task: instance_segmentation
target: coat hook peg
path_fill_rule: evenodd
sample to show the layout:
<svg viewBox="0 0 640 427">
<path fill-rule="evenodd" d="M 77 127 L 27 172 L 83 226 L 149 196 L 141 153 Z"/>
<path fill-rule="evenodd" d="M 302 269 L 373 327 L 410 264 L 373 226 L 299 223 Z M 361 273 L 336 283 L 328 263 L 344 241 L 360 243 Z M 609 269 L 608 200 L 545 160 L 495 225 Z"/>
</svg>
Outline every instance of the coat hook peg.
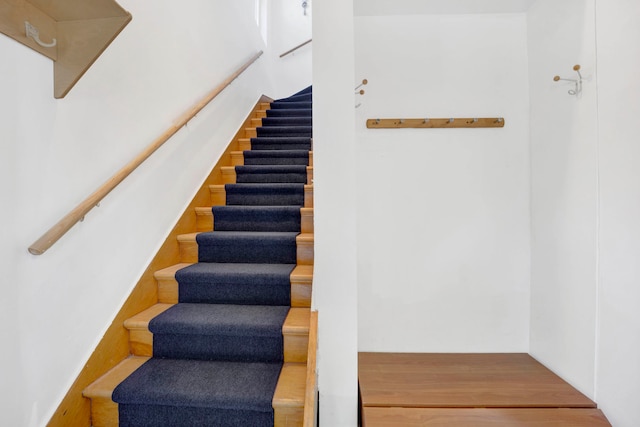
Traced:
<svg viewBox="0 0 640 427">
<path fill-rule="evenodd" d="M 39 30 L 34 26 L 27 21 L 25 21 L 25 29 L 26 37 L 30 37 L 39 45 L 43 47 L 48 48 L 55 47 L 57 43 L 57 39 L 53 38 L 51 43 L 46 43 L 40 40 L 39 35 Z"/>
<path fill-rule="evenodd" d="M 376 119 L 375 120 L 376 124 L 379 124 L 380 123 L 380 119 L 378 118 Z"/>
<path fill-rule="evenodd" d="M 404 124 L 404 119 L 399 119 L 399 123 L 398 121 L 399 124 Z"/>
<path fill-rule="evenodd" d="M 423 122 L 425 124 L 429 123 L 430 119 L 429 118 L 425 118 Z"/>
<path fill-rule="evenodd" d="M 356 91 L 362 87 L 363 86 L 368 84 L 368 80 L 363 78 L 362 83 L 355 87 L 355 89 Z M 365 93 L 363 92 L 365 91 L 361 91 L 362 92 L 361 94 Z"/>
<path fill-rule="evenodd" d="M 495 123 L 501 123 L 505 120 L 502 118 L 497 118 L 495 121 Z"/>
<path fill-rule="evenodd" d="M 473 118 L 471 123 L 476 124 L 474 123 L 478 123 L 478 118 Z"/>
<path fill-rule="evenodd" d="M 454 118 L 450 118 L 448 121 L 449 124 L 454 123 L 455 119 Z"/>
</svg>

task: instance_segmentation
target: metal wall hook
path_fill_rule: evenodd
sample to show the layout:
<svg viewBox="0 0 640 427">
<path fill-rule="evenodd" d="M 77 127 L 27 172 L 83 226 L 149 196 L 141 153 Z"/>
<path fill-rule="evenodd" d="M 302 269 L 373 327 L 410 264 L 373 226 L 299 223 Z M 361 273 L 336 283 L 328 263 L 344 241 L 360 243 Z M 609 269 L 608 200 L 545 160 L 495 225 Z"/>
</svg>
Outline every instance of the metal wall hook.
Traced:
<svg viewBox="0 0 640 427">
<path fill-rule="evenodd" d="M 43 47 L 48 48 L 55 47 L 57 44 L 57 39 L 53 38 L 51 43 L 46 43 L 40 40 L 39 35 L 39 30 L 34 26 L 27 21 L 25 21 L 25 32 L 27 37 L 31 37 L 37 44 Z"/>
<path fill-rule="evenodd" d="M 574 89 L 568 91 L 568 95 L 577 96 L 581 94 L 582 90 L 583 78 L 580 71 L 581 67 L 578 63 L 572 69 L 578 73 L 578 79 L 571 79 L 561 78 L 560 76 L 556 75 L 553 80 L 557 82 L 558 81 L 568 81 L 574 83 L 575 87 Z"/>
</svg>

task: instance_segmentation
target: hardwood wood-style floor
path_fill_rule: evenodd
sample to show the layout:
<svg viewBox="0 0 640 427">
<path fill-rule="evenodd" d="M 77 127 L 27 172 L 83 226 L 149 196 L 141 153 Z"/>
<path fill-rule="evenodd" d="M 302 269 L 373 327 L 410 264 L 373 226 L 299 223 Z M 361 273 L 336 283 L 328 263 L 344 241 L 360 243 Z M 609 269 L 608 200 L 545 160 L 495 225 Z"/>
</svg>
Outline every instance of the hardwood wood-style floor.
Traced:
<svg viewBox="0 0 640 427">
<path fill-rule="evenodd" d="M 359 381 L 363 427 L 441 426 L 452 427 L 516 426 L 531 427 L 597 427 L 610 425 L 595 403 L 527 354 L 424 354 L 390 353 L 359 353 Z"/>
</svg>

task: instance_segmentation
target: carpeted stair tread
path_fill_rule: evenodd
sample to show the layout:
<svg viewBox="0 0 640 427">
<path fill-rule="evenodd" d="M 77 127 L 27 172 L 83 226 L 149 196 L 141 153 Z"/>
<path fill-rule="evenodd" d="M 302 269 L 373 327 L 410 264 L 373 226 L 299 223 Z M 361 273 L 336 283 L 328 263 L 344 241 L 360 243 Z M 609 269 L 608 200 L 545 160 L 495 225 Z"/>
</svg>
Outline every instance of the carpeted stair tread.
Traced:
<svg viewBox="0 0 640 427">
<path fill-rule="evenodd" d="M 280 109 L 272 109 L 266 110 L 266 117 L 312 117 L 312 109 L 308 108 L 282 108 Z"/>
<path fill-rule="evenodd" d="M 275 102 L 271 102 L 270 107 L 272 109 L 312 109 L 312 102 L 307 101 L 297 102 L 277 101 L 273 101 Z"/>
<path fill-rule="evenodd" d="M 153 357 L 169 359 L 220 360 L 248 362 L 283 362 L 283 325 L 289 311 L 289 306 L 268 306 L 180 303 L 149 321 L 149 329 L 153 334 Z"/>
<path fill-rule="evenodd" d="M 153 334 L 153 357 L 176 359 L 219 360 L 249 362 L 283 362 L 283 343 L 282 326 L 289 310 L 288 306 L 238 305 L 188 303 L 178 303 L 149 322 L 149 329 Z"/>
<path fill-rule="evenodd" d="M 289 206 L 293 205 L 300 206 L 304 205 L 304 184 L 296 183 L 274 183 L 270 184 L 225 184 L 226 205 L 234 205 Z"/>
<path fill-rule="evenodd" d="M 312 126 L 301 126 L 264 126 L 256 128 L 257 137 L 266 137 L 281 136 L 296 137 L 294 136 L 303 137 L 311 137 L 313 133 Z"/>
<path fill-rule="evenodd" d="M 305 165 L 309 165 L 309 150 L 248 150 L 243 152 L 244 161 L 244 165 Z"/>
<path fill-rule="evenodd" d="M 299 165 L 247 165 L 245 166 L 235 166 L 236 183 L 298 183 L 307 184 L 307 167 Z"/>
<path fill-rule="evenodd" d="M 254 150 L 303 150 L 310 151 L 312 144 L 310 136 L 300 137 L 280 136 L 278 137 L 256 137 L 250 139 L 251 149 Z"/>
<path fill-rule="evenodd" d="M 152 358 L 139 368 L 116 388 L 113 393 L 113 400 L 121 405 L 155 405 L 175 407 L 184 406 L 195 408 L 210 408 L 272 412 L 272 399 L 281 368 L 281 363 L 258 363 L 167 359 Z"/>
<path fill-rule="evenodd" d="M 230 231 L 213 231 L 215 232 L 199 233 L 196 237 L 198 248 L 198 262 L 241 263 L 271 263 L 296 264 L 297 249 L 296 236 L 300 233 L 294 232 L 252 232 Z"/>
<path fill-rule="evenodd" d="M 273 102 L 311 102 L 312 100 L 312 92 L 307 92 L 309 93 L 305 93 L 295 94 L 289 97 L 276 100 Z"/>
<path fill-rule="evenodd" d="M 296 206 L 216 206 L 211 208 L 214 218 L 214 229 L 217 231 L 290 231 L 288 232 L 300 231 L 301 221 L 301 217 L 300 208 Z"/>
<path fill-rule="evenodd" d="M 192 303 L 250 304 L 275 305 L 289 305 L 291 297 L 291 274 L 296 266 L 292 264 L 261 264 L 239 263 L 197 263 L 176 271 L 175 278 L 178 283 L 179 302 Z"/>
<path fill-rule="evenodd" d="M 180 303 L 172 306 L 155 317 L 149 323 L 149 330 L 155 334 L 214 335 L 227 335 L 236 336 L 240 335 L 270 337 L 279 337 L 282 333 L 282 326 L 290 307 L 282 306 L 240 305 L 217 304 Z"/>
<path fill-rule="evenodd" d="M 288 116 L 286 117 L 266 117 L 261 119 L 262 126 L 312 126 L 312 117 L 292 117 Z"/>
</svg>

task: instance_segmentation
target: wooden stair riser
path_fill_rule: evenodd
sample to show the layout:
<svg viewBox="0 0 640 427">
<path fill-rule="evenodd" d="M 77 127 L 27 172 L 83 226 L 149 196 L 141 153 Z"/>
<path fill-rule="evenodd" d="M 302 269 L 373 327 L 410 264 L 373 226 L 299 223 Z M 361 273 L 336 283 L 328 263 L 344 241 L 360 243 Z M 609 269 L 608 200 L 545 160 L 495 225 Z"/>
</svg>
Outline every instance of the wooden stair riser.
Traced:
<svg viewBox="0 0 640 427">
<path fill-rule="evenodd" d="M 221 168 L 222 178 L 224 184 L 235 184 L 237 179 L 237 175 L 236 173 L 235 166 L 230 166 Z M 306 170 L 307 172 L 307 183 L 313 183 L 313 167 L 308 166 Z"/>
<path fill-rule="evenodd" d="M 201 232 L 214 231 L 214 222 L 212 210 L 210 207 L 199 207 L 195 209 L 196 215 L 196 223 L 197 231 Z M 301 233 L 313 233 L 314 229 L 313 220 L 313 208 L 301 208 Z"/>
<path fill-rule="evenodd" d="M 295 363 L 306 363 L 309 332 L 309 320 L 310 312 L 309 308 L 291 308 L 286 318 L 282 330 L 284 343 L 284 361 Z M 153 356 L 153 334 L 149 329 L 149 322 L 163 312 L 170 308 L 173 304 L 157 304 L 127 320 L 124 325 L 129 331 L 130 337 L 130 346 L 132 354 L 136 356 L 147 357 Z"/>
<path fill-rule="evenodd" d="M 233 151 L 231 154 L 231 166 L 243 166 L 244 164 L 244 155 L 243 151 Z"/>
<path fill-rule="evenodd" d="M 306 378 L 306 364 L 298 363 L 285 363 L 278 381 L 272 402 L 272 406 L 274 410 L 274 427 L 299 427 L 303 425 L 304 411 L 304 401 Z"/>
<path fill-rule="evenodd" d="M 118 426 L 119 422 L 118 405 L 111 398 L 114 388 L 149 359 L 146 357 L 129 357 L 121 362 L 93 383 L 83 391 L 83 397 L 91 399 L 91 427 L 111 427 Z"/>
<path fill-rule="evenodd" d="M 238 151 L 249 151 L 252 149 L 251 142 L 249 138 L 240 138 L 238 141 Z"/>
<path fill-rule="evenodd" d="M 295 267 L 290 276 L 291 288 L 291 307 L 310 307 L 311 304 L 313 273 L 313 265 L 299 265 Z"/>
<path fill-rule="evenodd" d="M 297 265 L 313 265 L 314 261 L 314 238 L 313 234 L 305 233 L 307 234 L 300 234 L 296 237 L 297 249 Z"/>
<path fill-rule="evenodd" d="M 267 117 L 267 110 L 265 109 L 260 109 L 262 110 L 257 110 L 255 114 L 255 118 L 263 118 Z"/>
<path fill-rule="evenodd" d="M 245 138 L 256 138 L 257 136 L 257 132 L 256 128 L 246 128 L 245 131 Z"/>
<path fill-rule="evenodd" d="M 313 276 L 313 266 L 307 265 L 300 265 L 295 267 L 290 276 L 291 288 L 291 307 L 311 307 L 312 282 Z M 175 278 L 176 271 L 189 265 L 188 263 L 182 263 L 156 272 L 155 276 L 158 286 L 158 302 L 168 304 L 177 304 L 179 299 L 178 284 Z"/>
<path fill-rule="evenodd" d="M 250 146 L 250 142 L 247 140 L 243 140 L 242 147 L 246 147 L 248 145 L 248 149 L 241 151 L 235 151 L 231 152 L 231 166 L 241 166 L 245 164 L 244 157 L 244 151 L 249 151 L 251 147 Z M 309 151 L 309 166 L 312 167 L 313 165 L 313 151 Z"/>
<path fill-rule="evenodd" d="M 226 205 L 226 191 L 224 185 L 209 185 L 210 192 L 211 206 L 221 206 Z M 309 208 L 313 208 L 313 185 L 308 184 L 304 186 L 304 207 Z"/>
<path fill-rule="evenodd" d="M 306 208 L 301 208 L 301 233 L 310 234 L 314 234 L 314 210 L 312 207 L 308 208 L 304 207 Z"/>
</svg>

